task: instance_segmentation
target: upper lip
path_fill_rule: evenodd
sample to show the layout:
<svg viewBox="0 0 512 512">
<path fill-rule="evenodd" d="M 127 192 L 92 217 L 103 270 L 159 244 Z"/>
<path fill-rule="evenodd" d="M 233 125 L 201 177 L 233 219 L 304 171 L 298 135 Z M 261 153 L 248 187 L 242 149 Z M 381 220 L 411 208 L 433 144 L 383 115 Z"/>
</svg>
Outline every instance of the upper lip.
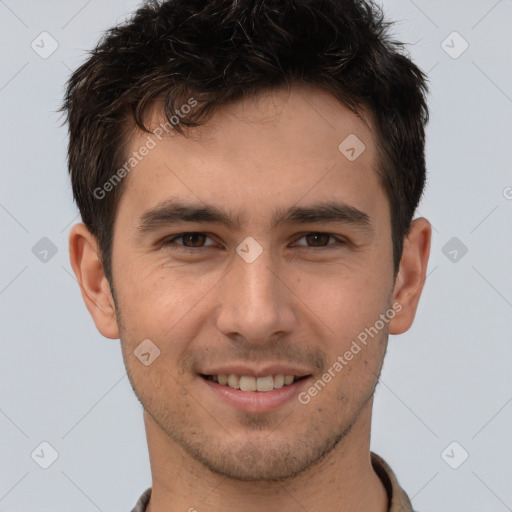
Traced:
<svg viewBox="0 0 512 512">
<path fill-rule="evenodd" d="M 199 374 L 204 375 L 228 375 L 232 374 L 240 376 L 252 376 L 256 378 L 272 375 L 292 375 L 296 377 L 302 377 L 310 375 L 312 373 L 300 367 L 286 364 L 272 364 L 256 367 L 250 367 L 245 364 L 224 364 L 224 365 L 212 368 L 207 368 L 199 370 Z"/>
</svg>

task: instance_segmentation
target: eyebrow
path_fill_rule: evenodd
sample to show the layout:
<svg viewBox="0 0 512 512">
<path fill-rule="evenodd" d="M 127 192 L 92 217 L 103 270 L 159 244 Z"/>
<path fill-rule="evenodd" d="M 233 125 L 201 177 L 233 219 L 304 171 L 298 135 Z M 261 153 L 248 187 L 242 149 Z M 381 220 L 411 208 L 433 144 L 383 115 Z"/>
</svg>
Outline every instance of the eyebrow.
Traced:
<svg viewBox="0 0 512 512">
<path fill-rule="evenodd" d="M 159 204 L 154 208 L 142 214 L 137 230 L 141 234 L 147 233 L 162 227 L 172 225 L 179 222 L 200 222 L 224 225 L 228 228 L 236 230 L 240 228 L 241 224 L 238 216 L 234 217 L 213 205 L 190 203 L 185 203 L 178 200 L 170 199 Z M 293 206 L 287 209 L 280 209 L 275 211 L 272 217 L 272 228 L 282 225 L 291 224 L 324 223 L 328 222 L 345 224 L 369 232 L 373 232 L 372 224 L 368 214 L 354 207 L 342 202 L 327 201 L 318 203 L 305 207 Z"/>
</svg>

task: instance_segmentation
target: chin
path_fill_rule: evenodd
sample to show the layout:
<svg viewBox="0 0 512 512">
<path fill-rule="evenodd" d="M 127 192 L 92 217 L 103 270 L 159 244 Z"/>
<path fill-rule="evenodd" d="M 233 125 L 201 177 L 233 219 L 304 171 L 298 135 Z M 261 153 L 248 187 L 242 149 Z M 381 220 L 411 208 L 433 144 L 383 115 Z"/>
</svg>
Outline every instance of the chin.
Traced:
<svg viewBox="0 0 512 512">
<path fill-rule="evenodd" d="M 327 439 L 310 439 L 299 438 L 295 443 L 271 441 L 271 434 L 262 435 L 257 441 L 244 441 L 237 445 L 233 443 L 223 449 L 213 449 L 211 443 L 207 450 L 194 450 L 195 454 L 188 452 L 199 462 L 214 473 L 233 480 L 248 482 L 282 482 L 295 477 L 308 470 L 317 464 L 329 454 L 343 438 L 345 433 L 338 434 Z"/>
</svg>

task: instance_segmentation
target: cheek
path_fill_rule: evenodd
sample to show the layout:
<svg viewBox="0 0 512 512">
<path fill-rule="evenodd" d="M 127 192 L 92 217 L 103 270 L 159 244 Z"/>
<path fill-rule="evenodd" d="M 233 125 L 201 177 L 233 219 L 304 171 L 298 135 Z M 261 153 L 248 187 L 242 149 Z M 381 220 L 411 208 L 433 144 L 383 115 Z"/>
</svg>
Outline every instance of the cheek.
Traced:
<svg viewBox="0 0 512 512">
<path fill-rule="evenodd" d="M 185 266 L 169 268 L 164 265 L 147 264 L 143 265 L 129 264 L 120 265 L 121 270 L 118 274 L 119 285 L 116 289 L 126 335 L 135 341 L 150 338 L 154 343 L 175 355 L 183 349 L 185 344 L 196 335 L 205 321 L 198 318 L 209 302 L 211 292 L 222 277 L 222 272 L 204 273 L 200 275 Z M 172 339 L 172 345 L 168 342 Z"/>
<path fill-rule="evenodd" d="M 387 343 L 388 322 L 381 321 L 381 314 L 385 314 L 389 309 L 388 299 L 391 282 L 386 276 L 384 269 L 379 269 L 374 266 L 371 272 L 338 269 L 328 280 L 316 275 L 315 286 L 307 285 L 304 275 L 301 280 L 302 292 L 308 306 L 316 315 L 309 315 L 313 325 L 308 327 L 318 335 L 317 343 L 322 344 L 326 355 L 326 370 L 319 380 L 329 381 L 324 398 L 332 401 L 341 411 L 349 404 L 361 403 L 371 395 L 381 369 Z M 311 389 L 312 394 L 318 393 L 324 384 L 317 382 L 315 389 Z"/>
<path fill-rule="evenodd" d="M 295 290 L 297 295 L 324 325 L 326 332 L 329 337 L 342 345 L 355 337 L 366 328 L 372 326 L 382 313 L 386 311 L 389 306 L 388 302 L 392 285 L 392 281 L 386 269 L 380 269 L 374 264 L 367 265 L 363 268 L 349 268 L 339 265 L 332 267 L 326 272 L 318 273 L 303 273 L 300 278 L 296 280 Z"/>
</svg>

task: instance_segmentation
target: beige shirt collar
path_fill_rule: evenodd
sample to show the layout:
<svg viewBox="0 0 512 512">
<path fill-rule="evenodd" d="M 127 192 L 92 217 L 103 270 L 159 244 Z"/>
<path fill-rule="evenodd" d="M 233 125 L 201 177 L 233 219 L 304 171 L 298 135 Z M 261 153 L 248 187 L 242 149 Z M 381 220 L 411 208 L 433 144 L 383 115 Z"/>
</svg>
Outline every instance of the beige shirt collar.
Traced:
<svg viewBox="0 0 512 512">
<path fill-rule="evenodd" d="M 372 452 L 371 453 L 371 459 L 373 468 L 381 480 L 388 494 L 389 500 L 389 507 L 388 512 L 413 512 L 412 504 L 404 490 L 400 486 L 397 479 L 389 465 L 378 455 Z"/>
<path fill-rule="evenodd" d="M 390 506 L 387 512 L 414 512 L 410 501 L 407 495 L 400 486 L 396 477 L 387 463 L 377 454 L 371 452 L 371 460 L 373 468 L 381 480 L 388 494 Z M 151 496 L 151 487 L 146 489 L 131 512 L 145 512 Z"/>
</svg>

